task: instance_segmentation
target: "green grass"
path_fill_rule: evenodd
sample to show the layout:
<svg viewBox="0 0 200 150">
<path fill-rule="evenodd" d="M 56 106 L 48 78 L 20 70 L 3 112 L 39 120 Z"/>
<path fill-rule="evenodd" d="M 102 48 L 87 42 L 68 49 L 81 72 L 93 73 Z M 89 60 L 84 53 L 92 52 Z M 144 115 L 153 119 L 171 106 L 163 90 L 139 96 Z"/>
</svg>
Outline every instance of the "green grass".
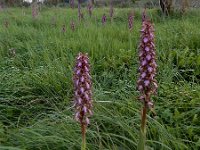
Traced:
<svg viewBox="0 0 200 150">
<path fill-rule="evenodd" d="M 131 150 L 136 149 L 139 137 L 140 121 L 140 111 L 141 105 L 137 99 L 139 94 L 136 90 L 137 73 L 138 63 L 137 49 L 139 41 L 139 31 L 141 27 L 141 10 L 137 9 L 135 13 L 134 30 L 130 33 L 127 27 L 127 15 L 130 9 L 115 9 L 114 19 L 111 24 L 108 16 L 108 21 L 104 27 L 101 23 L 101 17 L 105 11 L 109 16 L 109 9 L 96 9 L 91 19 L 84 9 L 85 19 L 80 25 L 77 18 L 77 10 L 54 8 L 43 8 L 37 19 L 33 20 L 30 9 L 23 9 L 15 8 L 0 12 L 0 126 L 0 149 L 5 150 L 61 150 L 65 149 L 74 150 L 79 150 L 81 145 L 80 127 L 78 123 L 74 121 L 73 116 L 72 102 L 73 96 L 72 76 L 75 58 L 79 51 L 89 53 L 92 70 L 93 85 L 94 115 L 91 119 L 91 124 L 88 129 L 87 136 L 87 145 L 89 150 Z M 160 16 L 158 10 L 148 10 L 149 15 L 153 21 L 155 26 L 156 42 L 158 69 L 157 79 L 159 84 L 158 95 L 153 98 L 155 104 L 156 118 L 150 112 L 148 118 L 147 141 L 148 149 L 163 150 L 185 150 L 192 149 L 196 150 L 200 148 L 200 86 L 199 82 L 200 78 L 200 16 L 200 10 L 192 10 L 183 16 L 181 16 L 177 13 L 168 18 Z M 70 29 L 70 19 L 74 19 L 76 25 L 76 29 L 73 33 Z M 11 57 L 9 49 L 16 48 L 16 57 Z M 63 23 L 68 27 L 66 33 L 61 32 Z M 54 16 L 56 19 L 56 26 L 51 26 L 51 21 Z M 4 23 L 6 19 L 9 23 L 9 27 L 5 28 Z"/>
</svg>

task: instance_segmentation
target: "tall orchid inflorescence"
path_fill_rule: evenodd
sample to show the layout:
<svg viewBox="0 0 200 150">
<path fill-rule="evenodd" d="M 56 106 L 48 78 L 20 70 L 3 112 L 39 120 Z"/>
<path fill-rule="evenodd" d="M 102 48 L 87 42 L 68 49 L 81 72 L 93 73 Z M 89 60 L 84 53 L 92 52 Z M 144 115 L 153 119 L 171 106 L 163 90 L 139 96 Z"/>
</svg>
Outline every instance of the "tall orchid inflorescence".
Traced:
<svg viewBox="0 0 200 150">
<path fill-rule="evenodd" d="M 103 14 L 102 19 L 102 24 L 105 25 L 107 19 L 105 14 Z"/>
<path fill-rule="evenodd" d="M 81 124 L 82 134 L 82 149 L 85 149 L 86 145 L 86 136 L 85 138 L 86 132 L 86 128 L 90 122 L 89 118 L 92 114 L 92 95 L 91 86 L 92 82 L 91 81 L 90 70 L 89 59 L 87 54 L 85 54 L 79 53 L 79 54 L 76 59 L 76 66 L 75 66 L 73 79 L 74 85 L 75 94 L 74 97 L 75 115 L 75 119 Z"/>
<path fill-rule="evenodd" d="M 139 47 L 139 56 L 140 64 L 139 71 L 140 75 L 138 81 L 138 90 L 139 90 L 141 94 L 140 99 L 146 105 L 150 108 L 153 106 L 153 103 L 150 98 L 151 96 L 151 94 L 155 94 L 158 86 L 157 87 L 157 82 L 155 79 L 157 65 L 155 56 L 156 57 L 154 41 L 154 28 L 150 21 L 145 19 L 142 24 L 141 37 L 141 41 Z"/>
<path fill-rule="evenodd" d="M 132 12 L 131 11 L 128 17 L 128 27 L 131 32 L 133 29 L 133 25 L 134 17 L 134 13 Z"/>
<path fill-rule="evenodd" d="M 139 58 L 140 62 L 139 73 L 140 73 L 139 78 L 137 83 L 138 85 L 137 87 L 141 94 L 139 100 L 143 103 L 143 107 L 141 117 L 141 134 L 138 146 L 138 150 L 144 150 L 145 148 L 146 134 L 146 120 L 147 110 L 152 108 L 154 106 L 152 101 L 151 100 L 151 95 L 156 93 L 157 87 L 158 87 L 157 82 L 155 79 L 156 73 L 157 64 L 156 63 L 156 57 L 154 41 L 154 28 L 150 20 L 148 20 L 144 10 L 142 17 L 143 22 L 142 23 L 141 35 L 141 39 L 139 47 Z"/>
</svg>

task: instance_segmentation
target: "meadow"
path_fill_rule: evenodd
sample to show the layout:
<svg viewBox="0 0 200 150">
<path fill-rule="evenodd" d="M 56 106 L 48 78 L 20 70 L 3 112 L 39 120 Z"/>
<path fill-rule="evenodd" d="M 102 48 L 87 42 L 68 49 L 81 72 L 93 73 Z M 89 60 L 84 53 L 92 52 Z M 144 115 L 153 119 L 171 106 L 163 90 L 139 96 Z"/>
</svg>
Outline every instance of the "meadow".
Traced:
<svg viewBox="0 0 200 150">
<path fill-rule="evenodd" d="M 79 52 L 86 52 L 90 58 L 94 107 L 94 113 L 87 131 L 87 149 L 92 150 L 132 150 L 136 149 L 139 137 L 141 104 L 138 100 L 138 93 L 136 89 L 136 84 L 138 76 L 138 46 L 140 37 L 142 9 L 135 9 L 135 14 L 133 31 L 128 30 L 128 14 L 131 9 L 127 8 L 115 8 L 112 23 L 109 17 L 109 8 L 100 8 L 94 9 L 91 19 L 84 8 L 84 20 L 78 22 L 77 9 L 49 8 L 44 7 L 36 18 L 32 19 L 31 8 L 9 8 L 0 12 L 0 135 L 0 150 L 79 150 L 81 143 L 81 133 L 79 124 L 74 120 L 72 104 L 73 98 L 73 84 L 72 80 L 75 58 Z M 158 82 L 158 93 L 154 98 L 156 116 L 149 112 L 147 126 L 147 145 L 150 150 L 200 150 L 200 53 L 200 10 L 192 9 L 183 15 L 176 13 L 169 17 L 165 17 L 156 9 L 152 9 L 146 11 L 155 26 L 155 41 L 157 57 L 158 69 L 156 78 Z M 104 12 L 107 16 L 107 22 L 102 26 L 101 18 Z M 70 24 L 73 19 L 75 23 L 75 30 L 71 31 Z M 62 31 L 63 25 L 67 26 L 66 31 Z"/>
</svg>

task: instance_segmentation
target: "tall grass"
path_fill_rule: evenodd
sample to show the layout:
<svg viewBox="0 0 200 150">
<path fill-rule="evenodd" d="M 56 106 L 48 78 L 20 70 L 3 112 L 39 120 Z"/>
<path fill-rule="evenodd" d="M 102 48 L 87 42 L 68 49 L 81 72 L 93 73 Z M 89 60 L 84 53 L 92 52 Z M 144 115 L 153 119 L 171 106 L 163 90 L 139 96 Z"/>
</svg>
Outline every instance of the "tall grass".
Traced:
<svg viewBox="0 0 200 150">
<path fill-rule="evenodd" d="M 139 40 L 139 31 L 141 27 L 141 10 L 135 10 L 134 30 L 130 33 L 127 24 L 127 19 L 130 9 L 115 9 L 112 24 L 108 20 L 104 27 L 101 23 L 101 18 L 104 13 L 109 17 L 109 8 L 101 9 L 95 9 L 91 18 L 85 14 L 85 20 L 79 23 L 77 17 L 77 10 L 54 8 L 44 8 L 35 20 L 32 19 L 31 13 L 31 9 L 23 9 L 24 13 L 19 9 L 8 9 L 0 14 L 0 22 L 3 23 L 5 19 L 9 21 L 9 27 L 5 28 L 1 23 L 0 28 L 0 123 L 0 149 L 17 150 L 31 149 L 36 150 L 46 149 L 53 150 L 64 149 L 75 150 L 80 148 L 81 140 L 79 127 L 72 117 L 72 99 L 73 95 L 72 78 L 74 58 L 80 50 L 89 54 L 92 68 L 94 99 L 94 115 L 91 119 L 91 124 L 87 133 L 87 148 L 93 150 L 97 149 L 104 150 L 108 149 L 117 150 L 132 150 L 136 148 L 138 142 L 140 123 L 140 106 L 137 101 L 138 94 L 136 90 L 137 70 L 138 66 L 137 47 Z M 175 14 L 169 18 L 162 18 L 157 10 L 149 10 L 148 12 L 155 24 L 156 44 L 158 59 L 158 75 L 157 79 L 159 83 L 158 96 L 154 97 L 157 116 L 149 115 L 148 118 L 147 144 L 149 148 L 162 150 L 199 149 L 200 145 L 200 111 L 199 107 L 200 89 L 199 81 L 200 75 L 200 52 L 199 54 L 200 45 L 199 10 L 192 10 L 183 16 Z M 76 26 L 75 32 L 70 29 L 70 19 L 74 19 Z M 9 53 L 10 48 L 16 48 L 16 56 L 12 57 Z M 56 26 L 51 25 L 51 17 L 55 17 L 57 21 Z M 60 32 L 64 23 L 67 29 L 65 33 Z M 86 8 L 83 13 L 87 14 Z"/>
</svg>

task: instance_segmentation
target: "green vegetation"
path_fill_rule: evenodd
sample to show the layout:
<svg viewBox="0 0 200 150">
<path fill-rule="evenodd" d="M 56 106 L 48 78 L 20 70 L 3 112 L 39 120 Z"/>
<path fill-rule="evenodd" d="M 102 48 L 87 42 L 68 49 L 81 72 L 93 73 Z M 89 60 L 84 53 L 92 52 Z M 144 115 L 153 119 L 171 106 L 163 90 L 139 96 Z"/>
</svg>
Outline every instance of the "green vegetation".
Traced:
<svg viewBox="0 0 200 150">
<path fill-rule="evenodd" d="M 81 133 L 79 125 L 73 118 L 73 111 L 72 107 L 73 95 L 72 76 L 75 58 L 79 51 L 85 52 L 89 53 L 93 79 L 94 115 L 91 119 L 91 123 L 87 132 L 87 147 L 91 150 L 132 150 L 136 149 L 139 137 L 140 125 L 140 113 L 141 105 L 137 99 L 139 94 L 136 90 L 137 73 L 138 65 L 138 55 L 139 32 L 141 28 L 141 10 L 136 10 L 133 32 L 129 33 L 127 20 L 130 9 L 115 9 L 114 18 L 111 24 L 109 19 L 104 27 L 101 23 L 101 17 L 105 12 L 109 17 L 109 9 L 95 9 L 92 18 L 88 16 L 86 10 L 84 10 L 84 16 L 85 20 L 79 25 L 77 15 L 77 10 L 54 8 L 44 8 L 36 19 L 32 19 L 30 8 L 21 10 L 17 9 L 8 9 L 0 13 L 0 131 L 0 149 L 5 150 L 78 150 L 81 146 Z M 162 17 L 157 10 L 147 10 L 154 23 L 155 27 L 158 70 L 157 79 L 159 83 L 158 94 L 154 99 L 157 116 L 153 116 L 150 112 L 148 117 L 147 142 L 149 149 L 162 150 L 196 150 L 200 148 L 200 86 L 199 82 L 200 78 L 200 10 L 192 10 L 183 16 L 176 13 L 167 18 Z M 70 29 L 70 19 L 74 19 L 76 28 L 74 32 Z M 66 32 L 62 33 L 62 26 L 66 24 Z M 52 25 L 53 17 L 56 22 L 56 26 Z M 8 23 L 8 29 L 4 26 Z M 16 55 L 12 52 L 16 49 Z"/>
</svg>

